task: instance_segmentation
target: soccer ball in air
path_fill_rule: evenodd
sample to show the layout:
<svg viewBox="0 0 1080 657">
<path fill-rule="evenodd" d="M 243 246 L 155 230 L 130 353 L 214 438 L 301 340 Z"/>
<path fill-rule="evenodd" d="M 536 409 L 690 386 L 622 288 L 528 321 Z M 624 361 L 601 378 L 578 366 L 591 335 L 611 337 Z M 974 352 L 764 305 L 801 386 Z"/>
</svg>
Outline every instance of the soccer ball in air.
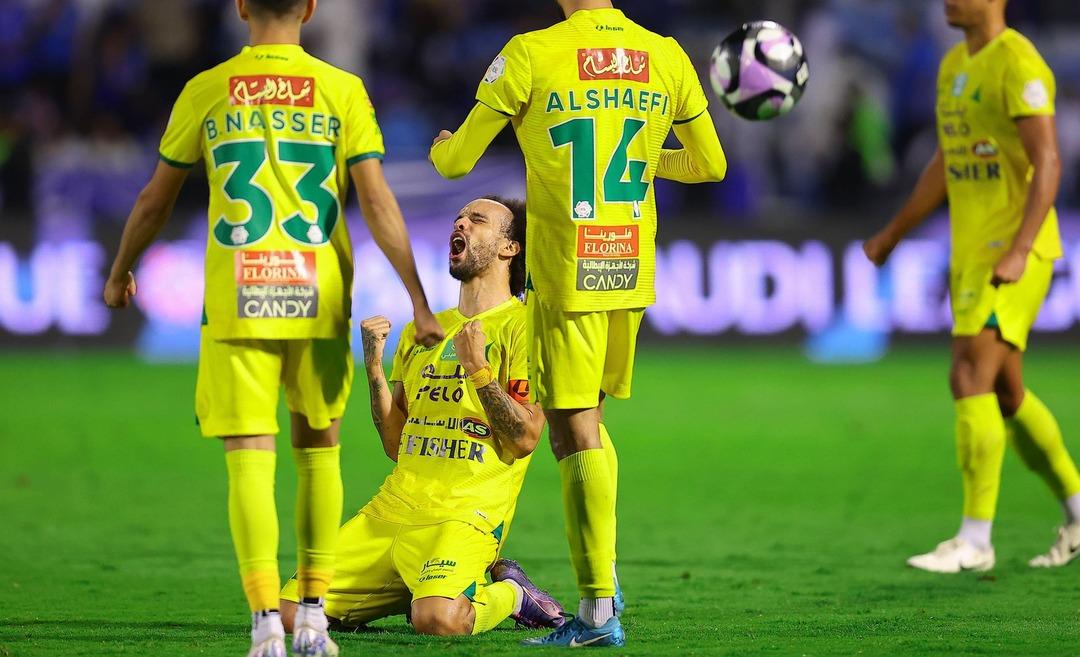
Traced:
<svg viewBox="0 0 1080 657">
<path fill-rule="evenodd" d="M 724 39 L 712 54 L 710 69 L 711 84 L 716 94 L 731 111 L 740 117 L 751 120 L 766 120 L 776 118 L 790 111 L 802 95 L 809 78 L 809 70 L 802 44 L 792 32 L 772 21 L 757 21 L 744 24 Z"/>
</svg>

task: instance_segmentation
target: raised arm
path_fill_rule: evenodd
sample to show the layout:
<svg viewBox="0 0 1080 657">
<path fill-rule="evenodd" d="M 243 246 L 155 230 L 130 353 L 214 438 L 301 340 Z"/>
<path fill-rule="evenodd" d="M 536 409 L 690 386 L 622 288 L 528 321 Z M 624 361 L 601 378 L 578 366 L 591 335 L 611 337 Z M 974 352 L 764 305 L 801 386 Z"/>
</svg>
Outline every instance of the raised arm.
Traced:
<svg viewBox="0 0 1080 657">
<path fill-rule="evenodd" d="M 1027 257 L 1056 198 L 1060 184 L 1061 170 L 1055 119 L 1053 115 L 1038 115 L 1019 118 L 1016 122 L 1021 140 L 1034 171 L 1029 189 L 1021 225 L 1009 250 L 995 266 L 991 283 L 995 285 L 1015 283 L 1025 272 Z"/>
<path fill-rule="evenodd" d="M 441 131 L 434 141 L 429 154 L 429 158 L 438 173 L 449 180 L 462 177 L 469 173 L 494 139 L 509 121 L 509 117 L 481 103 L 477 103 L 455 134 L 445 130 Z"/>
<path fill-rule="evenodd" d="M 412 303 L 416 328 L 417 342 L 430 347 L 441 341 L 444 336 L 443 330 L 432 313 L 417 271 L 414 257 L 405 223 L 396 199 L 385 179 L 381 162 L 378 158 L 368 158 L 351 165 L 350 174 L 357 190 L 366 223 L 375 241 L 391 263 L 406 288 Z"/>
<path fill-rule="evenodd" d="M 392 394 L 387 382 L 383 362 L 386 341 L 392 324 L 386 317 L 377 316 L 363 320 L 360 324 L 364 354 L 365 372 L 368 380 L 370 393 L 370 410 L 373 423 L 379 433 L 384 451 L 390 459 L 397 461 L 401 433 L 407 416 L 407 404 L 403 385 L 400 381 L 396 382 Z"/>
<path fill-rule="evenodd" d="M 502 386 L 493 372 L 485 356 L 486 337 L 479 322 L 468 322 L 454 337 L 455 349 L 459 360 L 478 396 L 483 406 L 495 438 L 501 446 L 515 458 L 522 458 L 532 453 L 538 443 L 545 421 L 545 417 L 539 405 L 516 401 Z"/>
<path fill-rule="evenodd" d="M 122 308 L 128 306 L 130 299 L 136 292 L 136 285 L 132 270 L 136 261 L 146 250 L 168 220 L 180 191 L 190 169 L 175 167 L 160 161 L 151 179 L 140 193 L 126 222 L 119 248 L 113 262 L 103 293 L 106 305 L 112 308 Z"/>
<path fill-rule="evenodd" d="M 946 200 L 947 194 L 943 156 L 939 146 L 921 174 L 914 189 L 901 209 L 896 213 L 887 226 L 865 242 L 863 246 L 865 254 L 876 266 L 882 266 L 899 242 L 912 230 L 919 225 Z"/>
<path fill-rule="evenodd" d="M 718 182 L 724 179 L 727 171 L 727 161 L 715 129 L 711 116 L 705 111 L 689 121 L 673 125 L 674 132 L 683 148 L 679 149 L 662 149 L 655 176 L 684 183 Z"/>
</svg>

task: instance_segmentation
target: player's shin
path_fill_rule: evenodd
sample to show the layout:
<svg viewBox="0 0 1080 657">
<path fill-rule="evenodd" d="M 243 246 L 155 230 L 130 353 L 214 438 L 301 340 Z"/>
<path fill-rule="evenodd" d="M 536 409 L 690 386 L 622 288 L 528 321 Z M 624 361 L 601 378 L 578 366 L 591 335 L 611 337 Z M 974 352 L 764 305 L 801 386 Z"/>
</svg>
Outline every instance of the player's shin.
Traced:
<svg viewBox="0 0 1080 657">
<path fill-rule="evenodd" d="M 965 518 L 981 521 L 991 521 L 995 513 L 1000 484 L 1000 477 L 1005 445 L 1005 425 L 994 394 L 982 394 L 956 400 L 956 432 L 958 461 L 963 480 L 964 499 L 963 512 Z"/>
<path fill-rule="evenodd" d="M 278 530 L 274 493 L 276 454 L 272 451 L 253 449 L 240 449 L 226 452 L 226 460 L 229 478 L 228 508 L 230 526 L 246 597 L 253 612 L 277 608 L 280 583 L 277 558 Z"/>
<path fill-rule="evenodd" d="M 1051 411 L 1028 389 L 1015 415 L 1006 421 L 1010 441 L 1025 464 L 1045 481 L 1058 500 L 1062 501 L 1068 522 L 1080 522 L 1080 474 L 1065 445 L 1059 426 Z"/>
<path fill-rule="evenodd" d="M 608 458 L 602 449 L 590 449 L 572 454 L 559 461 L 568 541 L 582 599 L 580 614 L 586 622 L 595 627 L 601 625 L 614 614 L 613 599 L 615 592 L 612 564 L 615 557 L 615 487 Z"/>
<path fill-rule="evenodd" d="M 599 425 L 599 433 L 601 444 L 608 462 L 613 487 L 612 492 L 615 508 L 615 531 L 612 568 L 615 591 L 614 607 L 616 615 L 621 615 L 624 603 L 619 585 L 616 566 L 617 556 L 617 502 L 619 465 L 617 451 L 605 424 L 602 421 Z"/>
<path fill-rule="evenodd" d="M 520 609 L 522 593 L 520 588 L 515 583 L 508 581 L 502 581 L 482 586 L 478 586 L 472 598 L 472 605 L 475 612 L 475 617 L 472 634 L 477 634 L 491 630 Z"/>
<path fill-rule="evenodd" d="M 343 503 L 343 490 L 340 466 L 340 446 L 307 448 L 294 448 L 298 477 L 296 520 L 296 530 L 298 550 L 298 593 L 302 600 L 324 598 L 329 588 L 334 569 L 335 550 Z"/>
</svg>

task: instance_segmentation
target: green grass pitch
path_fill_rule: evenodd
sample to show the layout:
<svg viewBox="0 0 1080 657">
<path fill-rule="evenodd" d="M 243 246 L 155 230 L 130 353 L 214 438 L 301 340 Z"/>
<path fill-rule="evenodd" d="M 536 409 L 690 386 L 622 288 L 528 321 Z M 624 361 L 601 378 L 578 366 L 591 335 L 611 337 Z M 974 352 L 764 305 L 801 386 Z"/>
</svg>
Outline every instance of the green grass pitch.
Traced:
<svg viewBox="0 0 1080 657">
<path fill-rule="evenodd" d="M 630 655 L 1062 655 L 1080 645 L 1080 566 L 1050 572 L 1029 570 L 1025 560 L 1049 547 L 1060 512 L 1048 493 L 1011 453 L 1007 458 L 995 540 L 999 563 L 991 575 L 934 576 L 905 569 L 902 559 L 949 536 L 957 527 L 960 503 L 947 384 L 947 347 L 903 350 L 873 366 L 820 366 L 807 363 L 794 349 L 644 349 L 638 366 L 634 401 L 610 403 L 608 422 L 620 451 L 620 572 L 629 605 L 625 620 Z M 244 655 L 248 646 L 247 616 L 227 530 L 225 470 L 220 445 L 198 438 L 192 415 L 193 365 L 148 366 L 127 355 L 42 355 L 7 353 L 2 356 L 0 438 L 0 656 L 155 655 Z M 574 608 L 576 599 L 563 531 L 557 469 L 544 442 L 531 469 L 506 553 L 522 562 L 537 581 Z M 521 654 L 521 633 L 506 625 L 482 637 L 449 640 L 416 637 L 399 617 L 379 622 L 368 633 L 339 636 L 343 656 L 408 654 L 467 655 Z M 345 425 L 346 514 L 367 500 L 390 467 L 368 422 L 365 386 L 357 384 Z M 1080 350 L 1036 349 L 1029 359 L 1029 383 L 1057 413 L 1075 454 L 1080 451 L 1080 406 L 1076 397 Z M 288 451 L 282 451 L 278 481 L 283 575 L 295 565 L 291 525 L 294 476 Z"/>
</svg>

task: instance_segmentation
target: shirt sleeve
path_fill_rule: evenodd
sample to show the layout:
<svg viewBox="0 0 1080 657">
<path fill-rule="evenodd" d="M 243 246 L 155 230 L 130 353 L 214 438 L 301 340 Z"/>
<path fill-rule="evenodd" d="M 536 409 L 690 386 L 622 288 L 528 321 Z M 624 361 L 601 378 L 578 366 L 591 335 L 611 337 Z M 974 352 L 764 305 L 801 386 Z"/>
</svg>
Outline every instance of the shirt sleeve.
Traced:
<svg viewBox="0 0 1080 657">
<path fill-rule="evenodd" d="M 414 343 L 415 330 L 414 326 L 411 322 L 405 326 L 400 336 L 394 356 L 389 382 L 399 381 L 404 382 L 405 368 L 405 359 L 410 346 Z"/>
<path fill-rule="evenodd" d="M 518 35 L 511 39 L 492 62 L 479 85 L 476 96 L 476 100 L 499 112 L 508 116 L 516 116 L 522 112 L 531 95 L 532 79 L 530 58 L 522 37 Z"/>
<path fill-rule="evenodd" d="M 355 87 L 350 95 L 345 122 L 345 146 L 346 164 L 350 167 L 360 161 L 371 158 L 383 159 L 385 151 L 382 133 L 377 121 L 375 110 L 362 81 L 356 78 Z"/>
<path fill-rule="evenodd" d="M 193 93 L 190 81 L 184 88 L 175 103 L 167 126 L 159 147 L 160 159 L 167 164 L 178 168 L 189 169 L 201 158 L 201 138 L 202 120 L 195 111 L 193 100 Z"/>
<path fill-rule="evenodd" d="M 529 360 L 526 329 L 524 319 L 511 325 L 507 354 L 508 368 L 507 393 L 516 401 L 523 404 L 528 403 L 530 395 L 529 380 Z"/>
<path fill-rule="evenodd" d="M 673 116 L 673 122 L 677 124 L 689 122 L 707 110 L 708 101 L 702 86 L 698 73 L 689 57 L 682 48 L 675 40 L 671 39 L 671 51 L 678 77 L 678 96 L 675 100 L 675 110 Z"/>
<path fill-rule="evenodd" d="M 1007 111 L 1010 117 L 1014 118 L 1043 115 L 1053 116 L 1055 112 L 1056 83 L 1052 72 L 1049 67 L 1037 52 L 1033 51 L 1024 55 L 1013 57 L 1006 72 L 1004 93 Z"/>
</svg>

